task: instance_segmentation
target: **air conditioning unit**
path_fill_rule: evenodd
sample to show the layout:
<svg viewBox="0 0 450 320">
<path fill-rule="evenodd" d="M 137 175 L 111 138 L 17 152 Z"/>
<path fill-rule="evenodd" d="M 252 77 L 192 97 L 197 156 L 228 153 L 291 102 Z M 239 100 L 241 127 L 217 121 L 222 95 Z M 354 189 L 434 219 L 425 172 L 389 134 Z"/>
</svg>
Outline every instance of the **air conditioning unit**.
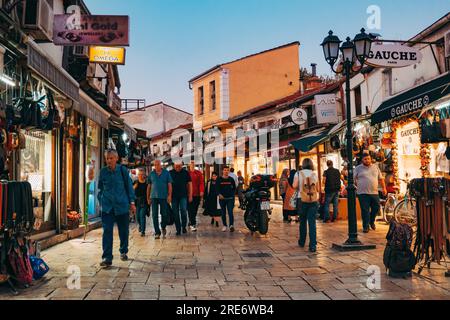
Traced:
<svg viewBox="0 0 450 320">
<path fill-rule="evenodd" d="M 22 18 L 23 28 L 28 31 L 37 40 L 51 42 L 53 37 L 53 25 L 54 15 L 53 10 L 50 4 L 45 0 L 28 0 L 24 1 L 23 20 Z"/>
<path fill-rule="evenodd" d="M 75 46 L 73 50 L 74 50 L 73 52 L 74 56 L 78 57 L 89 58 L 89 47 L 85 46 Z"/>
</svg>

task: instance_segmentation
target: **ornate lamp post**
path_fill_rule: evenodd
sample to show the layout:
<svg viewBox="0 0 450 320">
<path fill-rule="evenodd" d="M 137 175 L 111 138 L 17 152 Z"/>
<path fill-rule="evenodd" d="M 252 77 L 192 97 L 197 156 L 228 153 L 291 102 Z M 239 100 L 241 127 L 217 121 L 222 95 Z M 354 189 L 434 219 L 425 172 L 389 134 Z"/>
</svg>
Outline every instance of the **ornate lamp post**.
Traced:
<svg viewBox="0 0 450 320">
<path fill-rule="evenodd" d="M 325 59 L 335 74 L 344 74 L 346 81 L 346 110 L 347 132 L 346 136 L 347 142 L 348 172 L 348 226 L 349 230 L 348 235 L 348 240 L 343 244 L 333 244 L 333 248 L 343 251 L 349 251 L 375 249 L 376 245 L 364 245 L 358 240 L 356 210 L 356 188 L 354 182 L 353 153 L 353 148 L 351 112 L 350 87 L 350 78 L 352 74 L 360 72 L 366 61 L 371 51 L 372 40 L 370 36 L 366 34 L 364 29 L 361 29 L 361 33 L 355 36 L 353 42 L 348 36 L 343 44 L 331 30 L 328 35 L 321 44 L 323 48 Z M 342 54 L 342 70 L 335 69 L 335 65 L 339 57 L 339 50 Z M 360 67 L 356 70 L 354 70 L 357 61 Z"/>
</svg>

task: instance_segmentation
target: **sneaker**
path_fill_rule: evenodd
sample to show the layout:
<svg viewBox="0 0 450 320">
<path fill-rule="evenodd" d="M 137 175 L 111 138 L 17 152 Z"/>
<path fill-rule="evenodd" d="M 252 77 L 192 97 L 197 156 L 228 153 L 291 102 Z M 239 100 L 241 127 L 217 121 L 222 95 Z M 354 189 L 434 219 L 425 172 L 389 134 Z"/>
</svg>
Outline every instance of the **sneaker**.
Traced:
<svg viewBox="0 0 450 320">
<path fill-rule="evenodd" d="M 187 229 L 185 228 L 183 228 L 182 231 L 183 234 L 186 234 L 187 233 Z"/>
<path fill-rule="evenodd" d="M 230 226 L 230 232 L 234 232 L 235 230 L 234 226 Z"/>
<path fill-rule="evenodd" d="M 177 236 L 181 236 L 181 232 L 177 232 L 176 235 Z"/>
<path fill-rule="evenodd" d="M 164 229 L 162 231 L 163 238 L 166 237 L 167 233 L 167 231 L 168 230 Z"/>
<path fill-rule="evenodd" d="M 155 240 L 161 239 L 159 238 L 162 237 L 158 234 L 156 235 L 155 236 Z"/>
<path fill-rule="evenodd" d="M 376 231 L 376 224 L 374 223 L 370 225 L 371 229 L 375 231 Z"/>
<path fill-rule="evenodd" d="M 329 219 L 327 219 L 323 221 L 324 224 L 329 223 L 332 221 Z"/>
<path fill-rule="evenodd" d="M 120 259 L 123 261 L 128 261 L 128 258 L 127 254 L 121 254 Z"/>
<path fill-rule="evenodd" d="M 112 262 L 105 259 L 100 263 L 100 267 L 103 267 L 104 268 L 112 266 Z"/>
<path fill-rule="evenodd" d="M 367 233 L 365 234 L 369 233 L 370 229 L 369 231 L 369 228 L 365 229 L 363 229 L 363 233 Z"/>
<path fill-rule="evenodd" d="M 227 231 L 227 227 L 225 225 L 222 229 L 222 232 L 226 232 Z"/>
<path fill-rule="evenodd" d="M 298 244 L 298 246 L 302 248 L 306 247 L 305 246 L 305 244 L 301 243 L 299 239 Z"/>
<path fill-rule="evenodd" d="M 145 232 L 141 232 L 141 237 L 145 237 Z"/>
<path fill-rule="evenodd" d="M 196 226 L 191 226 L 191 230 L 192 232 L 196 232 L 197 230 Z"/>
<path fill-rule="evenodd" d="M 314 253 L 318 252 L 317 251 L 317 249 L 315 248 L 311 248 L 310 247 L 309 252 Z"/>
</svg>

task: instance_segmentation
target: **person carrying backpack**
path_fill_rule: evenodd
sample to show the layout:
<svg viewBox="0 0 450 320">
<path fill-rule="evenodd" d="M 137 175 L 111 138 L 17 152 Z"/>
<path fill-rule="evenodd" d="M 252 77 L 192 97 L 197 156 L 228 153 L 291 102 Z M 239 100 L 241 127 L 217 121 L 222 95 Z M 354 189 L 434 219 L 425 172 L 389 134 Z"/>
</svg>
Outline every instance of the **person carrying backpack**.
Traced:
<svg viewBox="0 0 450 320">
<path fill-rule="evenodd" d="M 294 189 L 298 190 L 298 210 L 300 218 L 300 235 L 298 243 L 301 248 L 305 247 L 307 232 L 307 224 L 309 227 L 309 251 L 313 253 L 317 251 L 316 226 L 316 216 L 318 211 L 319 201 L 319 180 L 317 175 L 314 171 L 314 165 L 311 159 L 305 158 L 302 164 L 302 170 L 296 174 L 293 185 Z"/>
</svg>

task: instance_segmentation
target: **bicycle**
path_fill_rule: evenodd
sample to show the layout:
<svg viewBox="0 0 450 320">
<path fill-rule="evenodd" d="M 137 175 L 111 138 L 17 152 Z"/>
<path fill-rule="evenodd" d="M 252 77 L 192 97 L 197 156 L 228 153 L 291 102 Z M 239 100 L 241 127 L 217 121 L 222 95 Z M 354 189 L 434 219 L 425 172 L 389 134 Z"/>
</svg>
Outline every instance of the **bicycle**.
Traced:
<svg viewBox="0 0 450 320">
<path fill-rule="evenodd" d="M 393 218 L 394 216 L 394 210 L 398 203 L 398 193 L 388 193 L 388 194 L 385 199 L 381 199 L 380 202 L 381 219 L 388 225 Z"/>
<path fill-rule="evenodd" d="M 407 191 L 403 199 L 395 206 L 394 211 L 394 220 L 401 223 L 405 223 L 409 225 L 415 230 L 417 226 L 417 218 L 416 205 L 417 203 L 415 197 L 412 195 L 411 184 L 409 180 L 399 179 L 407 184 Z"/>
</svg>

